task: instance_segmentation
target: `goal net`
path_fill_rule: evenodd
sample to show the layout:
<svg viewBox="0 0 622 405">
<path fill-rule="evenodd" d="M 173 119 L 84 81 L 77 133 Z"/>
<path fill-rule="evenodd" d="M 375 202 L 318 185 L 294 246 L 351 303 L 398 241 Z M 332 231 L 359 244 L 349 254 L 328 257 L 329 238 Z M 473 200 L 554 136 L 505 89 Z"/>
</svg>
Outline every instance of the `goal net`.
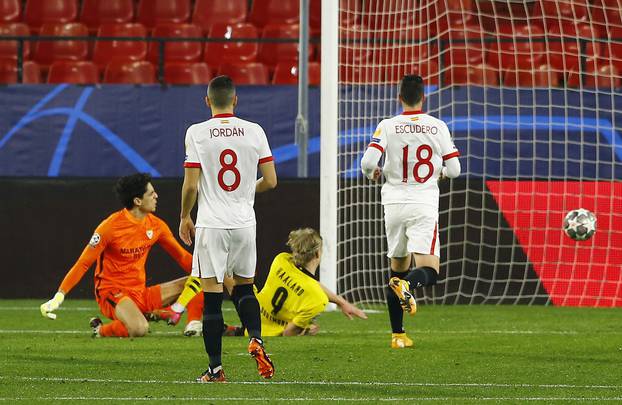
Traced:
<svg viewBox="0 0 622 405">
<path fill-rule="evenodd" d="M 615 0 L 538 0 L 525 2 L 469 0 L 324 0 L 322 32 L 322 183 L 321 231 L 335 247 L 322 264 L 322 277 L 332 271 L 337 292 L 358 303 L 384 302 L 389 269 L 379 185 L 370 182 L 360 173 L 360 161 L 378 121 L 400 113 L 397 84 L 404 74 L 419 73 L 427 84 L 424 111 L 447 122 L 461 156 L 462 176 L 441 184 L 440 211 L 441 274 L 438 285 L 417 292 L 419 303 L 463 303 L 544 304 L 582 306 L 622 306 L 622 5 Z M 597 216 L 597 231 L 589 241 L 575 242 L 562 232 L 564 214 L 575 208 L 586 208 Z M 325 88 L 334 83 L 337 91 Z"/>
</svg>

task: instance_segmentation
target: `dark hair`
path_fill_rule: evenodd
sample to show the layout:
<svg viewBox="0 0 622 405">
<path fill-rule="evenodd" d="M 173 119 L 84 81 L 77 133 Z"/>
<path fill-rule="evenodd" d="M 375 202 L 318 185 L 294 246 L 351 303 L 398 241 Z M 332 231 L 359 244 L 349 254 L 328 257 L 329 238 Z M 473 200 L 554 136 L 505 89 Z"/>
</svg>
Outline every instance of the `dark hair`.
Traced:
<svg viewBox="0 0 622 405">
<path fill-rule="evenodd" d="M 147 173 L 139 173 L 123 177 L 118 180 L 115 187 L 115 191 L 119 200 L 124 207 L 131 210 L 134 206 L 133 198 L 142 198 L 146 191 L 148 183 L 150 183 L 152 179 L 151 175 Z"/>
<path fill-rule="evenodd" d="M 221 75 L 214 78 L 209 82 L 207 94 L 211 104 L 217 108 L 224 108 L 229 106 L 232 104 L 235 93 L 235 87 L 231 78 L 225 75 Z"/>
<path fill-rule="evenodd" d="M 413 106 L 419 103 L 423 99 L 424 91 L 424 87 L 423 80 L 421 76 L 415 75 L 405 75 L 402 79 L 400 83 L 400 88 L 399 93 L 403 102 L 409 106 Z"/>
</svg>

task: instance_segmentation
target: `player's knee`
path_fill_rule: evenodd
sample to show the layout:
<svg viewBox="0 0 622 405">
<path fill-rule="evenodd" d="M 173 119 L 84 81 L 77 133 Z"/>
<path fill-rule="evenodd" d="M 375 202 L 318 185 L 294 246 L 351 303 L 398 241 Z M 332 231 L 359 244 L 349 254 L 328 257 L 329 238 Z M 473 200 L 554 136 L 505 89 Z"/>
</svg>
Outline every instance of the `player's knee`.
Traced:
<svg viewBox="0 0 622 405">
<path fill-rule="evenodd" d="M 148 323 L 145 319 L 144 321 L 136 322 L 132 324 L 127 326 L 129 337 L 142 337 L 146 335 L 147 334 L 149 330 L 149 325 Z"/>
</svg>

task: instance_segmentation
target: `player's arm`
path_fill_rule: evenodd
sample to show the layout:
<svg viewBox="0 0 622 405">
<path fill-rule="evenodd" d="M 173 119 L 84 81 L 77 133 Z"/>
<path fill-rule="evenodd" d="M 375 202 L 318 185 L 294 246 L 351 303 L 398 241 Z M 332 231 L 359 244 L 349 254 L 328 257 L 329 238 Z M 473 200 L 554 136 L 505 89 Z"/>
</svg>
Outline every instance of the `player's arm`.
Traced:
<svg viewBox="0 0 622 405">
<path fill-rule="evenodd" d="M 77 261 L 67 273 L 53 298 L 41 305 L 40 309 L 42 316 L 52 319 L 56 319 L 56 314 L 53 312 L 60 307 L 64 300 L 66 294 L 77 285 L 84 275 L 102 253 L 106 245 L 105 234 L 102 226 L 100 226 L 93 235 L 89 243 L 84 249 Z"/>
<path fill-rule="evenodd" d="M 455 178 L 459 176 L 461 171 L 461 167 L 459 159 L 460 154 L 452 141 L 450 132 L 445 123 L 443 123 L 440 136 L 442 156 L 444 164 L 443 168 L 441 170 L 441 178 Z"/>
<path fill-rule="evenodd" d="M 162 247 L 180 266 L 186 273 L 190 273 L 192 269 L 192 255 L 180 245 L 173 235 L 169 227 L 160 219 L 160 225 L 162 228 L 162 232 L 158 241 L 158 242 Z"/>
<path fill-rule="evenodd" d="M 192 239 L 195 233 L 195 229 L 194 224 L 190 216 L 191 211 L 196 202 L 198 190 L 198 185 L 201 172 L 200 166 L 198 167 L 185 167 L 185 173 L 181 196 L 181 207 L 179 233 L 181 240 L 188 245 L 192 245 Z"/>
<path fill-rule="evenodd" d="M 334 303 L 339 306 L 344 315 L 351 319 L 355 316 L 362 319 L 367 319 L 367 315 L 360 309 L 354 305 L 348 302 L 347 300 L 333 292 L 321 283 L 319 283 L 322 289 L 327 296 L 330 302 Z"/>
<path fill-rule="evenodd" d="M 275 188 L 277 184 L 277 177 L 274 162 L 271 157 L 269 160 L 260 159 L 259 167 L 262 177 L 256 181 L 255 193 L 261 193 Z"/>
<path fill-rule="evenodd" d="M 361 160 L 361 168 L 364 175 L 369 179 L 375 181 L 379 179 L 381 172 L 381 170 L 378 164 L 386 146 L 386 136 L 383 130 L 382 121 L 378 126 Z"/>
</svg>

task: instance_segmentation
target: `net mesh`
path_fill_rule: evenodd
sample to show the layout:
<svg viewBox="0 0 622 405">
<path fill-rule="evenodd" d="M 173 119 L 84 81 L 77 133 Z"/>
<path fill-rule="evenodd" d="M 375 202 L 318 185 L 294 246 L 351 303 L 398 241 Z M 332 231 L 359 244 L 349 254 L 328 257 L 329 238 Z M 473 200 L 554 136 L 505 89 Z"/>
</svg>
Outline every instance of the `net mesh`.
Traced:
<svg viewBox="0 0 622 405">
<path fill-rule="evenodd" d="M 488 303 L 622 306 L 622 158 L 621 113 L 622 32 L 621 5 L 616 0 L 511 2 L 454 0 L 339 0 L 339 126 L 337 239 L 337 290 L 358 303 L 383 302 L 389 266 L 379 185 L 371 183 L 360 174 L 360 161 L 378 121 L 399 113 L 397 85 L 403 74 L 418 73 L 427 84 L 424 111 L 447 122 L 461 155 L 462 176 L 440 185 L 441 275 L 438 285 L 418 292 L 420 303 Z M 594 212 L 598 220 L 596 235 L 586 242 L 575 242 L 562 233 L 562 220 L 569 210 L 582 207 Z"/>
</svg>

